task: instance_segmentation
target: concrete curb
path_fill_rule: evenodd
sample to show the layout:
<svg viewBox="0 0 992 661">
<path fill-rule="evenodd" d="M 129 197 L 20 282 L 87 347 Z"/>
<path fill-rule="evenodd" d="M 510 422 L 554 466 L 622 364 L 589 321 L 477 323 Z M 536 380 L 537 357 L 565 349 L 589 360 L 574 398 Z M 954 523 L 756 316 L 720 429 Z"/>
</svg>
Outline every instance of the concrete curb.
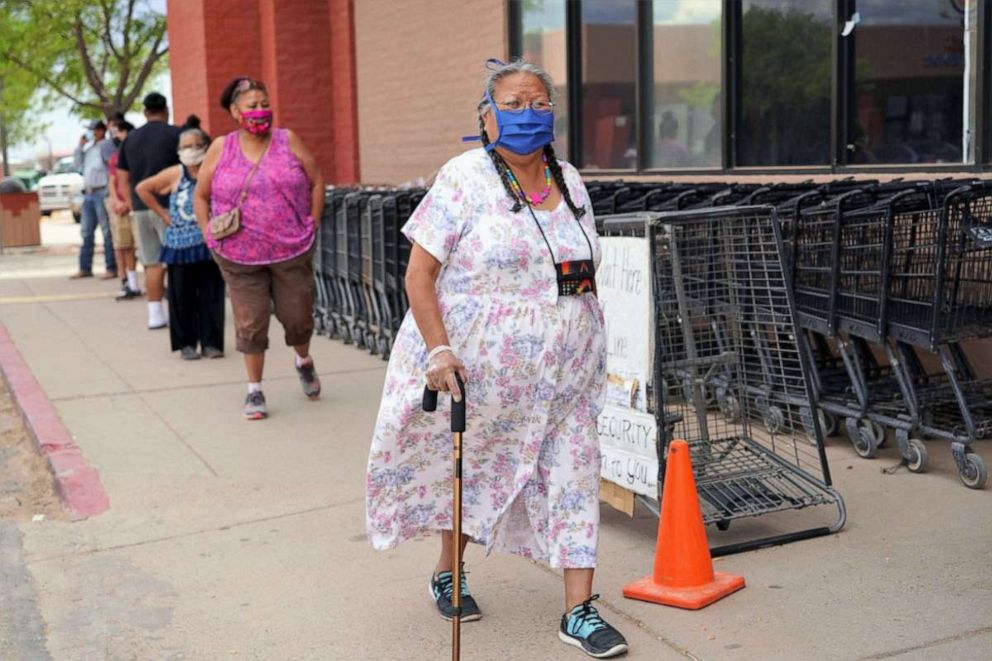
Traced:
<svg viewBox="0 0 992 661">
<path fill-rule="evenodd" d="M 110 502 L 97 471 L 90 466 L 61 420 L 36 378 L 26 364 L 2 323 L 0 323 L 0 374 L 5 380 L 16 404 L 41 453 L 45 457 L 54 476 L 56 488 L 64 506 L 71 514 L 74 520 L 85 519 L 100 514 L 109 509 Z"/>
</svg>

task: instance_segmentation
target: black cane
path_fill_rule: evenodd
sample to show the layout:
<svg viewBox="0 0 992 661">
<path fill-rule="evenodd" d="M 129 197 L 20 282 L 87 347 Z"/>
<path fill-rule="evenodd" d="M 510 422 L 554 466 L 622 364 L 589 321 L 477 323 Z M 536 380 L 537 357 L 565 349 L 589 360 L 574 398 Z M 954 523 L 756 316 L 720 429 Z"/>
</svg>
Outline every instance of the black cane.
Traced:
<svg viewBox="0 0 992 661">
<path fill-rule="evenodd" d="M 452 399 L 451 426 L 454 459 L 453 474 L 453 538 L 454 544 L 453 579 L 452 660 L 460 661 L 461 588 L 462 561 L 462 435 L 466 427 L 466 392 L 464 382 L 456 372 L 456 380 L 461 393 L 461 401 L 457 402 Z M 425 387 L 422 406 L 424 411 L 431 412 L 437 410 L 438 392 Z"/>
</svg>

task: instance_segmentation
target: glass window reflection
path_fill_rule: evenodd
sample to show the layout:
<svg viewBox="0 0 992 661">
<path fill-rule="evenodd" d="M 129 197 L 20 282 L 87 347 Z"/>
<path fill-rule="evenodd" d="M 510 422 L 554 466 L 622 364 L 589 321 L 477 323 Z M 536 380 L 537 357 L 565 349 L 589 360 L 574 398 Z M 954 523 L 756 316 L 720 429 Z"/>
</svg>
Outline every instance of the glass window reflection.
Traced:
<svg viewBox="0 0 992 661">
<path fill-rule="evenodd" d="M 637 165 L 637 140 L 635 124 L 636 22 L 636 0 L 584 0 L 581 4 L 582 22 L 582 167 L 589 169 L 634 169 Z"/>
<path fill-rule="evenodd" d="M 855 42 L 855 108 L 848 148 L 853 163 L 869 164 L 962 162 L 963 158 L 963 117 L 965 58 L 964 36 L 965 0 L 858 0 L 857 7 L 861 20 L 853 34 Z"/>
<path fill-rule="evenodd" d="M 723 50 L 722 43 L 722 0 L 653 0 L 653 84 L 652 109 L 645 127 L 650 133 L 651 150 L 647 165 L 653 168 L 718 167 L 722 164 L 721 79 Z"/>
<path fill-rule="evenodd" d="M 828 164 L 830 160 L 832 49 L 834 0 L 745 0 L 742 7 L 741 117 L 738 150 L 738 166 L 795 166 Z"/>
</svg>

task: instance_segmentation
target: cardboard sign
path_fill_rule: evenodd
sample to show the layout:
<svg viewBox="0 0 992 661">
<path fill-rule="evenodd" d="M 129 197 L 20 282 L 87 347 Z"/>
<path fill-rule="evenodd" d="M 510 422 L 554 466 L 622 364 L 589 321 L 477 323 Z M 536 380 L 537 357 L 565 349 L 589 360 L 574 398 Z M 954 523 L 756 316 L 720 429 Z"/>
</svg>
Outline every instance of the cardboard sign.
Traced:
<svg viewBox="0 0 992 661">
<path fill-rule="evenodd" d="M 651 345 L 653 317 L 651 293 L 650 254 L 647 239 L 632 237 L 602 237 L 600 241 L 602 252 L 602 258 L 597 274 L 598 294 L 604 313 L 607 342 L 607 373 L 624 381 L 635 381 L 637 385 L 633 407 L 646 412 L 645 386 L 650 382 L 652 359 Z"/>
<path fill-rule="evenodd" d="M 601 448 L 601 477 L 636 493 L 653 498 L 657 498 L 658 459 L 656 446 L 657 432 L 654 416 L 631 409 L 607 405 L 597 421 Z"/>
<path fill-rule="evenodd" d="M 634 493 L 656 499 L 658 466 L 655 420 L 647 411 L 646 387 L 651 378 L 653 309 L 651 298 L 650 248 L 647 239 L 632 237 L 601 237 L 602 258 L 597 274 L 598 295 L 604 312 L 607 347 L 607 404 L 598 421 L 602 457 L 601 478 L 614 487 L 601 489 L 604 501 L 627 513 L 632 512 Z"/>
</svg>

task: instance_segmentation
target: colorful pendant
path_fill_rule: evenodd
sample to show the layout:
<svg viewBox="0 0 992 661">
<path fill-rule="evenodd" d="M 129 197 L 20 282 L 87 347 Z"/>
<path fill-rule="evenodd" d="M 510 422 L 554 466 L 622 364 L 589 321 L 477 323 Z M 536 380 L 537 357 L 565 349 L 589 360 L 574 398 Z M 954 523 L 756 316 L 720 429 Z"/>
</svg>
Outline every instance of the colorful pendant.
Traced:
<svg viewBox="0 0 992 661">
<path fill-rule="evenodd" d="M 511 188 L 517 196 L 532 206 L 537 206 L 541 204 L 550 196 L 551 190 L 551 172 L 546 155 L 543 155 L 545 180 L 545 188 L 539 193 L 535 193 L 529 194 L 525 193 L 511 170 L 507 169 Z"/>
</svg>

